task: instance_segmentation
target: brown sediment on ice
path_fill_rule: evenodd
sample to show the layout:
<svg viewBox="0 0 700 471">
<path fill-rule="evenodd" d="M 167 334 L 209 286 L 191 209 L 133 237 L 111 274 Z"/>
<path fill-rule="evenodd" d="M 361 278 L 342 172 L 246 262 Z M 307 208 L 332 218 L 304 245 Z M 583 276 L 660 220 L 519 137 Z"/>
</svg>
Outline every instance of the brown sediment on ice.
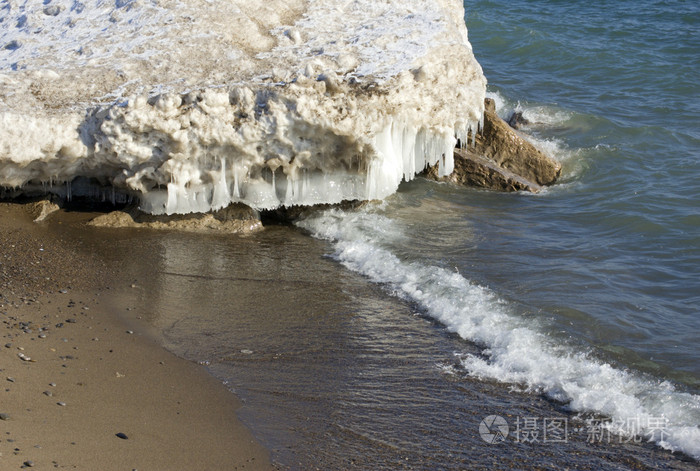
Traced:
<svg viewBox="0 0 700 471">
<path fill-rule="evenodd" d="M 98 259 L 64 241 L 43 224 L 34 224 L 25 206 L 0 202 L 0 432 L 0 469 L 15 469 L 29 465 L 42 469 L 57 468 L 115 470 L 132 469 L 270 469 L 269 455 L 237 418 L 236 413 L 239 403 L 235 396 L 199 366 L 168 353 L 137 328 L 127 326 L 103 299 L 103 293 L 113 287 L 112 269 Z"/>
</svg>

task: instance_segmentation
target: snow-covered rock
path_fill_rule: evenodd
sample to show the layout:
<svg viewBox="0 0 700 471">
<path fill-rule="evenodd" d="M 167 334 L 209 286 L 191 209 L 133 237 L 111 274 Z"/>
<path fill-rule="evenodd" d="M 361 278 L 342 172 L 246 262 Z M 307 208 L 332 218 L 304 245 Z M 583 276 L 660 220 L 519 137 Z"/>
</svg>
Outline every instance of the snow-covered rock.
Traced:
<svg viewBox="0 0 700 471">
<path fill-rule="evenodd" d="M 476 128 L 484 110 L 485 79 L 468 43 L 462 4 L 457 0 L 255 0 L 83 0 L 0 0 L 0 187 L 43 188 L 71 192 L 70 181 L 79 176 L 139 197 L 143 211 L 159 214 L 202 212 L 241 202 L 256 208 L 382 198 L 394 192 L 401 181 L 444 158 L 440 168 L 450 173 L 456 137 L 464 142 L 469 128 Z"/>
</svg>

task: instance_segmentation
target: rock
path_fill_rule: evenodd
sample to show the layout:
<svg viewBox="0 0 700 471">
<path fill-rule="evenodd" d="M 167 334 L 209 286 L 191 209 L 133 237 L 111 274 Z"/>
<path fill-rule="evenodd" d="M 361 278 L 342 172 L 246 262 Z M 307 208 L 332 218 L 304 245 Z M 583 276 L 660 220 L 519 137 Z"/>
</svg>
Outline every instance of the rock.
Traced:
<svg viewBox="0 0 700 471">
<path fill-rule="evenodd" d="M 553 184 L 561 173 L 561 164 L 541 152 L 512 128 L 496 114 L 493 100 L 486 98 L 485 103 L 484 122 L 482 130 L 475 135 L 475 146 L 455 150 L 455 169 L 452 175 L 439 178 L 437 166 L 428 169 L 423 175 L 428 178 L 440 181 L 449 181 L 461 184 L 504 191 L 524 191 L 539 192 L 542 186 Z"/>
<path fill-rule="evenodd" d="M 508 120 L 508 125 L 515 129 L 520 129 L 524 125 L 530 124 L 529 120 L 523 116 L 523 113 L 519 111 L 515 111 Z"/>
<path fill-rule="evenodd" d="M 115 434 L 118 438 L 126 440 L 128 439 L 128 436 L 125 434 L 121 432 Z"/>
<path fill-rule="evenodd" d="M 34 467 L 34 462 L 30 460 L 28 460 L 23 463 L 23 465 L 26 467 Z"/>
<path fill-rule="evenodd" d="M 474 152 L 492 160 L 498 165 L 538 185 L 549 185 L 554 183 L 561 173 L 561 164 L 545 155 L 514 130 L 496 114 L 493 100 L 486 98 L 485 103 L 484 122 L 482 131 L 476 134 L 476 144 Z"/>
<path fill-rule="evenodd" d="M 436 180 L 447 181 L 458 184 L 502 191 L 525 191 L 536 192 L 540 191 L 541 187 L 510 171 L 499 166 L 492 161 L 469 150 L 455 149 L 455 169 L 451 175 L 444 177 L 438 177 L 438 170 L 436 165 L 427 171 L 426 177 Z"/>
<path fill-rule="evenodd" d="M 33 221 L 36 222 L 40 222 L 44 220 L 48 216 L 56 211 L 60 210 L 60 206 L 54 202 L 46 199 L 32 203 L 29 203 L 26 207 L 27 212 L 34 218 Z"/>
<path fill-rule="evenodd" d="M 112 212 L 99 216 L 88 222 L 88 225 L 99 227 L 136 227 L 136 223 L 133 218 L 128 212 L 120 211 L 112 211 Z"/>
<path fill-rule="evenodd" d="M 179 215 L 151 215 L 143 213 L 134 208 L 124 211 L 114 211 L 91 220 L 88 224 L 97 227 L 128 227 L 173 230 L 189 232 L 252 233 L 262 229 L 259 213 L 246 205 L 235 203 L 212 213 L 200 214 L 202 213 Z"/>
<path fill-rule="evenodd" d="M 6 413 L 0 413 L 0 420 L 5 421 L 6 421 L 10 419 L 10 415 Z"/>
<path fill-rule="evenodd" d="M 50 16 L 57 16 L 61 11 L 61 7 L 56 5 L 48 5 L 50 6 L 45 7 L 43 11 L 45 15 Z"/>
</svg>

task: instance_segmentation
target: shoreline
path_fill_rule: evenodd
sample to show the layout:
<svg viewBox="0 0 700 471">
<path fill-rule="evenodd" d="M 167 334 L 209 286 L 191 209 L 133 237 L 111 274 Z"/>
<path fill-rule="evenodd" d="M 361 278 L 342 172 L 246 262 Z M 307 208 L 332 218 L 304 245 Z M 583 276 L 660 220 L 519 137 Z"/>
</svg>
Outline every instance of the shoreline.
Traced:
<svg viewBox="0 0 700 471">
<path fill-rule="evenodd" d="M 0 318 L 2 322 L 2 338 L 0 344 L 0 379 L 2 383 L 0 407 L 0 459 L 3 469 L 19 469 L 23 467 L 89 469 L 271 469 L 269 451 L 259 444 L 235 415 L 240 402 L 228 389 L 200 366 L 178 357 L 159 346 L 149 334 L 133 328 L 102 300 L 102 295 L 118 278 L 97 257 L 89 258 L 44 225 L 32 222 L 23 205 L 3 202 L 0 206 L 0 244 Z"/>
<path fill-rule="evenodd" d="M 470 345 L 440 329 L 433 333 L 411 307 L 325 257 L 325 244 L 300 233 L 274 226 L 251 237 L 227 237 L 125 228 L 118 231 L 84 226 L 96 213 L 61 211 L 44 223 L 32 223 L 25 205 L 0 202 L 0 244 L 0 315 L 4 322 L 0 347 L 0 380 L 5 386 L 0 411 L 11 416 L 0 424 L 0 464 L 3 469 L 19 469 L 27 461 L 40 468 L 103 469 L 346 469 L 415 469 L 415 465 L 444 467 L 441 456 L 425 452 L 424 439 L 431 435 L 443 449 L 453 450 L 449 467 L 511 469 L 525 464 L 536 468 L 554 463 L 579 469 L 596 469 L 611 465 L 621 469 L 695 469 L 695 462 L 649 443 L 589 441 L 583 421 L 546 398 L 512 391 L 500 383 L 449 375 L 434 365 L 451 365 L 455 351 L 469 351 Z M 571 421 L 571 435 L 555 446 L 511 441 L 499 449 L 479 437 L 480 420 L 495 413 L 514 426 L 522 416 Z M 368 450 L 367 439 L 395 445 Z M 406 380 L 413 381 L 419 394 L 405 391 Z M 239 417 L 267 448 L 255 443 Z M 375 395 L 379 396 L 385 413 L 377 413 Z M 20 353 L 36 361 L 22 361 Z"/>
</svg>

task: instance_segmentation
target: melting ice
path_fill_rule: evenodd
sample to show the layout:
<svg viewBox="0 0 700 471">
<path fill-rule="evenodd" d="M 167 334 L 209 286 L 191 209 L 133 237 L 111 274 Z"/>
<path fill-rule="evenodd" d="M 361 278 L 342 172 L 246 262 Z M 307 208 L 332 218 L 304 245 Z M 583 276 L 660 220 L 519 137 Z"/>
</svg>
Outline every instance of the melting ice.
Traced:
<svg viewBox="0 0 700 471">
<path fill-rule="evenodd" d="M 236 1 L 215 4 L 202 0 L 148 2 L 88 0 L 84 2 L 22 0 L 2 5 L 4 18 L 0 27 L 0 187 L 29 190 L 65 186 L 78 176 L 138 197 L 143 210 L 153 213 L 204 212 L 239 201 L 256 208 L 273 208 L 282 205 L 333 203 L 346 199 L 381 199 L 394 192 L 402 179 L 409 180 L 419 171 L 440 161 L 443 174 L 452 171 L 452 150 L 458 138 L 465 142 L 468 131 L 476 128 L 483 112 L 485 80 L 468 43 L 462 4 L 455 0 L 425 0 L 374 2 L 370 0 L 309 2 L 273 0 L 264 2 Z"/>
</svg>

